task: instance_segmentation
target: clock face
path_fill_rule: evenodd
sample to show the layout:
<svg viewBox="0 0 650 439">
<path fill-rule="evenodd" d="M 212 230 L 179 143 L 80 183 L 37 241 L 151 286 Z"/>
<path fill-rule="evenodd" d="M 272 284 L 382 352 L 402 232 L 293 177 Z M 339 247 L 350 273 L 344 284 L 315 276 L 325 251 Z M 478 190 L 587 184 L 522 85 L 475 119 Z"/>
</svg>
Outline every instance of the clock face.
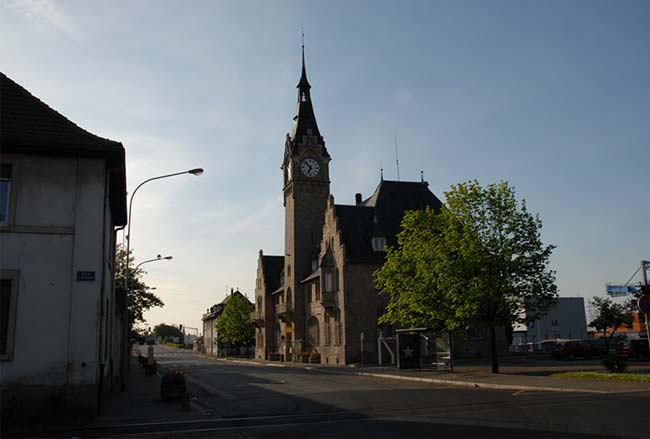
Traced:
<svg viewBox="0 0 650 439">
<path fill-rule="evenodd" d="M 303 160 L 300 166 L 301 171 L 305 176 L 310 177 L 314 177 L 318 175 L 320 170 L 320 165 L 318 161 L 312 158 L 308 158 Z"/>
</svg>

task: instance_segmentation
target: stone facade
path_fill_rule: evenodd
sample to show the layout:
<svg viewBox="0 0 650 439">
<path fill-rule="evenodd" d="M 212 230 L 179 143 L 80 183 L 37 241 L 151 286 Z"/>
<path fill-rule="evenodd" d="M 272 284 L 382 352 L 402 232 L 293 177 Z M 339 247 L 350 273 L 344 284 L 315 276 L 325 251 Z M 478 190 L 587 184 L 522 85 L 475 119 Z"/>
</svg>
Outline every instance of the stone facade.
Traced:
<svg viewBox="0 0 650 439">
<path fill-rule="evenodd" d="M 382 180 L 373 195 L 364 201 L 358 193 L 355 205 L 336 205 L 329 191 L 329 164 L 331 159 L 316 123 L 303 59 L 302 76 L 298 85 L 298 106 L 291 134 L 286 137 L 282 169 L 284 173 L 285 247 L 284 256 L 266 256 L 260 249 L 257 271 L 255 308 L 250 319 L 256 327 L 256 358 L 319 362 L 325 364 L 373 363 L 377 361 L 377 340 L 379 329 L 377 321 L 388 301 L 388 297 L 379 295 L 374 286 L 373 273 L 383 264 L 385 244 L 394 245 L 404 211 L 428 206 L 439 208 L 442 204 L 429 189 L 426 182 L 391 182 Z"/>
</svg>

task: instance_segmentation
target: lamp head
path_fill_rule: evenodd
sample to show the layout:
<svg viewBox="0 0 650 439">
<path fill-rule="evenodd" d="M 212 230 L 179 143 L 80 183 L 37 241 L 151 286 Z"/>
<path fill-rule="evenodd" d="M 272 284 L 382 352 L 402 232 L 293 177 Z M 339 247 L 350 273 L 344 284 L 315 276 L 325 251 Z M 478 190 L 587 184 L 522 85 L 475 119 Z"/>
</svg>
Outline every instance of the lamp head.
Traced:
<svg viewBox="0 0 650 439">
<path fill-rule="evenodd" d="M 171 260 L 174 258 L 171 256 L 167 256 L 162 259 Z"/>
<path fill-rule="evenodd" d="M 196 168 L 188 171 L 188 173 L 189 173 L 193 175 L 198 176 L 202 175 L 204 171 L 203 168 Z"/>
</svg>

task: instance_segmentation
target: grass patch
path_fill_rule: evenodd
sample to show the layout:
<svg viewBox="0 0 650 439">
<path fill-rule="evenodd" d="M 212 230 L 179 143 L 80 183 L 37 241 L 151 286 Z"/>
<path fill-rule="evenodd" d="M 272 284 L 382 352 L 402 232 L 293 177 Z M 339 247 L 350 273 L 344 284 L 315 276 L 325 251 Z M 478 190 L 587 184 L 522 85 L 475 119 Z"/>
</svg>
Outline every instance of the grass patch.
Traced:
<svg viewBox="0 0 650 439">
<path fill-rule="evenodd" d="M 557 373 L 550 376 L 554 378 L 575 378 L 592 379 L 612 381 L 639 382 L 650 384 L 650 374 L 626 373 L 619 373 L 597 372 L 586 371 L 584 372 L 571 372 Z"/>
</svg>

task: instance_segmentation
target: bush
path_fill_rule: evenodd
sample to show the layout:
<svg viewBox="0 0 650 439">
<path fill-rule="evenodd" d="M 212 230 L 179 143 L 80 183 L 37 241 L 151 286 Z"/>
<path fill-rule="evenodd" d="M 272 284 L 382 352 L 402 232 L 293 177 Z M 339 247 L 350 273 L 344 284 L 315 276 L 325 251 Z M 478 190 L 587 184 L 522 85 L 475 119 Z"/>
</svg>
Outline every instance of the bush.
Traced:
<svg viewBox="0 0 650 439">
<path fill-rule="evenodd" d="M 621 373 L 625 372 L 628 366 L 626 362 L 618 355 L 613 353 L 609 353 L 605 358 L 601 364 L 610 372 L 615 373 Z"/>
</svg>

